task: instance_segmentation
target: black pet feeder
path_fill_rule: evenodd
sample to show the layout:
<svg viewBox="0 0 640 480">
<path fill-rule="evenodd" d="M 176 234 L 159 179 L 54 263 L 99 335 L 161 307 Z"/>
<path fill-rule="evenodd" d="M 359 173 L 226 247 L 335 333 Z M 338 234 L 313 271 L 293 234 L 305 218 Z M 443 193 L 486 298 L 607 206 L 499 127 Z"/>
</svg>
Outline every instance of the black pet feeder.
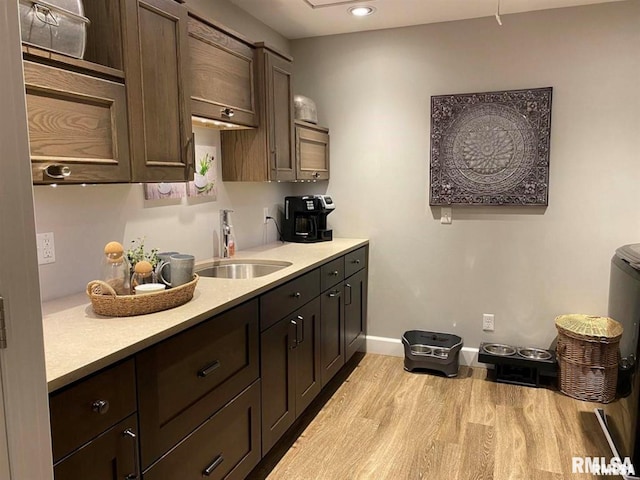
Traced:
<svg viewBox="0 0 640 480">
<path fill-rule="evenodd" d="M 448 377 L 453 377 L 457 376 L 459 365 L 459 354 L 463 344 L 463 339 L 456 335 L 445 333 L 440 333 L 425 331 L 414 330 L 405 332 L 402 338 L 405 353 L 404 366 L 405 370 L 412 372 L 417 369 L 424 369 L 440 371 Z"/>
</svg>

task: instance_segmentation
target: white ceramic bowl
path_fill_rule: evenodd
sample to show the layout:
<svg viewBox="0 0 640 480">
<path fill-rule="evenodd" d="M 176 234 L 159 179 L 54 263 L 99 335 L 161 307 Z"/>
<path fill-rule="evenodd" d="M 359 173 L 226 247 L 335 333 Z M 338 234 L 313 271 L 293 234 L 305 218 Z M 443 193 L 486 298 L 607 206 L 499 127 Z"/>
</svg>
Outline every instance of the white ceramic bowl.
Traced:
<svg viewBox="0 0 640 480">
<path fill-rule="evenodd" d="M 151 283 L 145 284 L 135 286 L 135 294 L 146 294 L 153 293 L 165 290 L 166 285 L 161 283 Z"/>
</svg>

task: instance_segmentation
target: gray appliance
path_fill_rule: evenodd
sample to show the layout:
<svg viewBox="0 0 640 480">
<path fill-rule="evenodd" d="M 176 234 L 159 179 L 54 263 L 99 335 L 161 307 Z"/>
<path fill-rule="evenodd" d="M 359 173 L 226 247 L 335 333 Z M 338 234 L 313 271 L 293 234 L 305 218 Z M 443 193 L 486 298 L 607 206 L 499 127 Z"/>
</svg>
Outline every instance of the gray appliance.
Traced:
<svg viewBox="0 0 640 480">
<path fill-rule="evenodd" d="M 636 478 L 640 471 L 640 429 L 638 425 L 638 404 L 640 396 L 640 376 L 637 372 L 638 368 L 638 338 L 640 322 L 640 244 L 629 244 L 617 249 L 611 261 L 608 310 L 608 316 L 621 323 L 624 329 L 620 343 L 620 354 L 617 401 L 595 409 L 596 416 L 600 424 L 611 450 L 611 455 L 622 459 L 630 458 L 637 476 L 621 475 L 626 479 Z"/>
</svg>

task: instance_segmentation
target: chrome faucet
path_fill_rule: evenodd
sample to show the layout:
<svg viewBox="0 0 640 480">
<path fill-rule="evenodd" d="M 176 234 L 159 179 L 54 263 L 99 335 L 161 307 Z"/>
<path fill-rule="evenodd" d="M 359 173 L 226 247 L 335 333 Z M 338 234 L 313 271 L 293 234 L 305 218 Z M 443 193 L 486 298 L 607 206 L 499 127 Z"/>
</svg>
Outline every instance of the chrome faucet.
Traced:
<svg viewBox="0 0 640 480">
<path fill-rule="evenodd" d="M 230 248 L 231 230 L 230 214 L 234 210 L 224 209 L 220 211 L 220 217 L 221 221 L 220 226 L 220 238 L 221 242 L 220 255 L 223 258 L 230 258 L 231 256 Z"/>
</svg>

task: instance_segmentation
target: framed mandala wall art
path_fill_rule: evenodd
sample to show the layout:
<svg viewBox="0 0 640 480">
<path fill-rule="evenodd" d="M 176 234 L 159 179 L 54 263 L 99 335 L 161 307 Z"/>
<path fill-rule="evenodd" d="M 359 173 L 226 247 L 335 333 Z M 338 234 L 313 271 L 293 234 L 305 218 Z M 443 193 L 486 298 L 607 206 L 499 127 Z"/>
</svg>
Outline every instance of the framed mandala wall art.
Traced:
<svg viewBox="0 0 640 480">
<path fill-rule="evenodd" d="M 551 120 L 552 87 L 544 88 L 465 94 L 431 96 L 430 205 L 519 205 L 548 206 L 549 163 Z"/>
</svg>

